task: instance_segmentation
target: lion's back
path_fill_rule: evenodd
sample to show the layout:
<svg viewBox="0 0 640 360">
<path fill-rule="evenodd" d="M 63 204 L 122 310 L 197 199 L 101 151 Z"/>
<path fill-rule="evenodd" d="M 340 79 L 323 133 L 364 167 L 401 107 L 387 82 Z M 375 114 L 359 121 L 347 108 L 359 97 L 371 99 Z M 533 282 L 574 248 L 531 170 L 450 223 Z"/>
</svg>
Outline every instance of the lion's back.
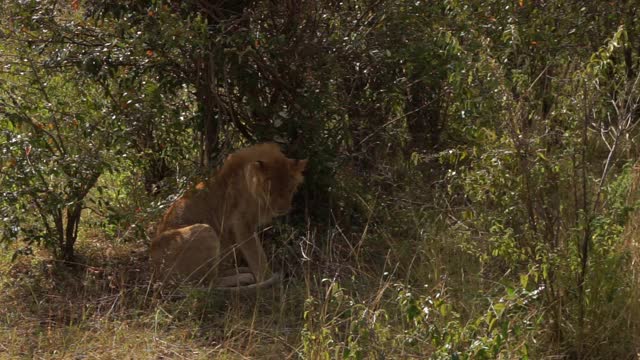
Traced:
<svg viewBox="0 0 640 360">
<path fill-rule="evenodd" d="M 163 232 L 203 222 L 201 214 L 207 213 L 207 208 L 202 208 L 201 202 L 194 198 L 191 194 L 187 193 L 175 201 L 167 210 L 158 225 L 157 224 L 156 234 L 160 234 Z"/>
</svg>

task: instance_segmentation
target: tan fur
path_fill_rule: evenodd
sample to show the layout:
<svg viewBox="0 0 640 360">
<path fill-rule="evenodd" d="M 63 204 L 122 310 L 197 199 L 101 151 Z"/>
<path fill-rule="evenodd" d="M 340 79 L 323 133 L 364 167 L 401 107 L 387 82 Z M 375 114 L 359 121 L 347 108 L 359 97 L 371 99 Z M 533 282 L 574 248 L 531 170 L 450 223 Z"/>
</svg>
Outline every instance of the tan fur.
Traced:
<svg viewBox="0 0 640 360">
<path fill-rule="evenodd" d="M 225 289 L 244 287 L 249 289 L 271 285 L 281 279 L 277 273 L 267 279 L 270 273 L 265 252 L 255 232 L 258 227 L 269 223 L 273 218 L 289 211 L 294 193 L 303 180 L 302 173 L 308 161 L 286 158 L 275 143 L 264 143 L 240 150 L 228 156 L 216 175 L 207 181 L 198 184 L 175 202 L 167 211 L 158 225 L 156 234 L 151 243 L 151 260 L 162 277 L 177 275 Z M 241 272 L 237 262 L 241 256 L 247 264 L 249 272 Z M 235 269 L 235 275 L 218 277 L 218 269 L 224 270 Z"/>
</svg>

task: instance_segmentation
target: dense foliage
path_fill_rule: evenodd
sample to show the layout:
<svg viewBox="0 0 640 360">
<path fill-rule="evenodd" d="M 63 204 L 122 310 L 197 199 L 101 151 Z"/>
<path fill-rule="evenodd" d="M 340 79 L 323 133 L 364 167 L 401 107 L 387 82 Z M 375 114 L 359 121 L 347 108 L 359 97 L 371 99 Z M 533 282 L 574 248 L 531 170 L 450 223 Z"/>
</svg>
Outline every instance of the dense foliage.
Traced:
<svg viewBox="0 0 640 360">
<path fill-rule="evenodd" d="M 308 291 L 304 308 L 301 352 L 311 358 L 408 356 L 428 354 L 434 358 L 540 358 L 547 354 L 578 358 L 632 358 L 638 349 L 638 279 L 634 265 L 637 243 L 637 125 L 640 119 L 640 26 L 636 2 L 518 1 L 167 1 L 40 1 L 7 1 L 0 10 L 0 211 L 3 246 L 17 253 L 31 253 L 36 244 L 51 250 L 56 258 L 73 261 L 75 240 L 82 241 L 82 230 L 99 225 L 106 243 L 128 237 L 145 242 L 145 226 L 188 184 L 218 164 L 227 152 L 246 143 L 278 141 L 291 156 L 311 158 L 305 185 L 290 223 L 299 230 L 320 235 L 307 255 L 332 281 L 317 279 L 319 291 Z M 333 275 L 329 262 L 335 261 L 380 280 Z M 333 246 L 330 257 L 318 250 Z"/>
</svg>

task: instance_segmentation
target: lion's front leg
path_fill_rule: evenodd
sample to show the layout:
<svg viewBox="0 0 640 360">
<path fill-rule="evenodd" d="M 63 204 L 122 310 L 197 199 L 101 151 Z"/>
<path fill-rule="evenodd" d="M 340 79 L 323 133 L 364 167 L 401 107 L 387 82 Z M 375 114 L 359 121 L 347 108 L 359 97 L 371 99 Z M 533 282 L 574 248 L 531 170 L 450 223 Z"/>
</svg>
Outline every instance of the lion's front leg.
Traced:
<svg viewBox="0 0 640 360">
<path fill-rule="evenodd" d="M 150 253 L 152 262 L 163 280 L 171 276 L 175 276 L 204 283 L 211 283 L 217 278 L 217 270 L 220 254 L 220 240 L 214 229 L 206 224 L 196 224 L 182 228 L 163 232 L 152 240 Z"/>
<path fill-rule="evenodd" d="M 266 254 L 259 239 L 255 233 L 249 230 L 242 224 L 236 223 L 233 227 L 233 231 L 236 245 L 239 249 L 245 260 L 249 268 L 255 277 L 256 282 L 263 282 L 270 274 L 270 270 L 269 268 Z"/>
</svg>

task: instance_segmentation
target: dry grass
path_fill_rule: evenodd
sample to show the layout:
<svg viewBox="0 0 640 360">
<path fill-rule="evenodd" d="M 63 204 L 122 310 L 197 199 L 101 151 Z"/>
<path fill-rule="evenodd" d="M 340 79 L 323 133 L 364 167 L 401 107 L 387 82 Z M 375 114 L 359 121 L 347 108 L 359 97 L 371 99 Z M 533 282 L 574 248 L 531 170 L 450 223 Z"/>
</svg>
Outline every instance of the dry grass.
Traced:
<svg viewBox="0 0 640 360">
<path fill-rule="evenodd" d="M 55 262 L 44 252 L 10 262 L 10 250 L 0 260 L 0 358 L 71 359 L 222 359 L 367 358 L 448 358 L 456 351 L 458 356 L 472 354 L 470 358 L 517 358 L 526 352 L 536 358 L 552 358 L 562 353 L 561 349 L 546 344 L 548 330 L 544 303 L 532 291 L 516 290 L 510 295 L 503 284 L 484 277 L 476 262 L 455 247 L 455 243 L 439 229 L 411 236 L 379 230 L 350 235 L 336 227 L 324 232 L 307 230 L 304 234 L 287 227 L 271 236 L 281 239 L 277 246 L 267 240 L 267 247 L 274 246 L 272 266 L 286 274 L 287 281 L 280 287 L 248 295 L 230 295 L 182 284 L 156 284 L 148 267 L 147 246 L 139 241 L 105 241 L 99 233 L 84 232 L 78 247 L 79 261 L 73 267 Z M 627 316 L 617 320 L 599 318 L 602 329 L 620 324 L 622 319 L 638 319 L 636 301 L 629 301 L 623 312 Z M 625 237 L 634 262 L 638 261 L 636 230 L 638 221 L 631 221 Z M 606 333 L 594 330 L 591 338 L 611 341 Z M 638 276 L 634 273 L 633 294 L 638 293 Z M 638 329 L 633 322 L 624 327 L 630 330 Z M 594 352 L 592 358 L 605 358 Z"/>
<path fill-rule="evenodd" d="M 11 262 L 9 251 L 0 262 L 0 358 L 99 359 L 200 359 L 241 359 L 246 358 L 275 359 L 343 357 L 346 351 L 363 351 L 373 356 L 424 357 L 434 347 L 427 342 L 405 349 L 402 341 L 395 341 L 411 331 L 422 336 L 427 334 L 413 324 L 404 322 L 401 308 L 398 304 L 395 281 L 407 282 L 420 276 L 418 283 L 436 285 L 448 276 L 423 277 L 434 265 L 442 269 L 443 259 L 450 256 L 448 250 L 424 244 L 418 249 L 416 239 L 406 238 L 404 248 L 389 249 L 389 243 L 397 240 L 398 235 L 383 232 L 351 234 L 338 228 L 300 232 L 285 226 L 265 235 L 280 239 L 277 245 L 267 239 L 266 245 L 274 255 L 272 266 L 285 274 L 287 281 L 280 287 L 248 295 L 230 295 L 193 287 L 186 284 L 157 285 L 148 267 L 147 246 L 140 241 L 106 240 L 101 232 L 84 229 L 77 248 L 78 263 L 71 266 L 54 262 L 48 254 L 43 252 Z M 418 292 L 445 293 L 442 285 L 413 290 L 417 300 Z M 413 260 L 403 264 L 407 257 Z"/>
<path fill-rule="evenodd" d="M 270 237 L 284 238 L 277 247 L 270 241 L 266 241 L 266 247 L 274 246 L 272 264 L 277 270 L 285 273 L 287 279 L 282 286 L 252 294 L 236 294 L 220 293 L 184 284 L 158 284 L 150 271 L 146 245 L 141 241 L 105 240 L 102 232 L 83 229 L 77 248 L 78 261 L 71 266 L 53 261 L 48 252 L 40 251 L 33 256 L 10 260 L 12 251 L 5 251 L 0 261 L 0 358 L 71 359 L 211 359 L 241 359 L 245 358 L 284 359 L 304 357 L 304 325 L 305 301 L 311 296 L 323 302 L 329 301 L 327 289 L 333 281 L 346 281 L 357 276 L 364 299 L 377 307 L 380 301 L 376 288 L 378 281 L 366 264 L 350 261 L 346 257 L 356 258 L 353 245 L 338 230 L 328 233 L 327 238 L 317 243 L 315 233 L 310 230 L 302 234 L 286 227 L 277 235 L 273 229 Z M 367 289 L 364 282 L 373 281 L 372 290 Z M 335 324 L 337 319 L 327 319 Z M 333 279 L 328 283 L 322 279 Z"/>
<path fill-rule="evenodd" d="M 145 247 L 130 244 L 106 245 L 100 241 L 79 243 L 80 262 L 71 267 L 53 262 L 43 252 L 31 258 L 21 258 L 12 263 L 8 258 L 2 259 L 0 278 L 0 358 L 92 359 L 161 358 L 179 359 L 240 358 L 296 358 L 299 347 L 303 298 L 293 289 L 273 289 L 257 295 L 239 297 L 215 293 L 186 286 L 159 286 L 153 282 L 147 266 Z"/>
</svg>

